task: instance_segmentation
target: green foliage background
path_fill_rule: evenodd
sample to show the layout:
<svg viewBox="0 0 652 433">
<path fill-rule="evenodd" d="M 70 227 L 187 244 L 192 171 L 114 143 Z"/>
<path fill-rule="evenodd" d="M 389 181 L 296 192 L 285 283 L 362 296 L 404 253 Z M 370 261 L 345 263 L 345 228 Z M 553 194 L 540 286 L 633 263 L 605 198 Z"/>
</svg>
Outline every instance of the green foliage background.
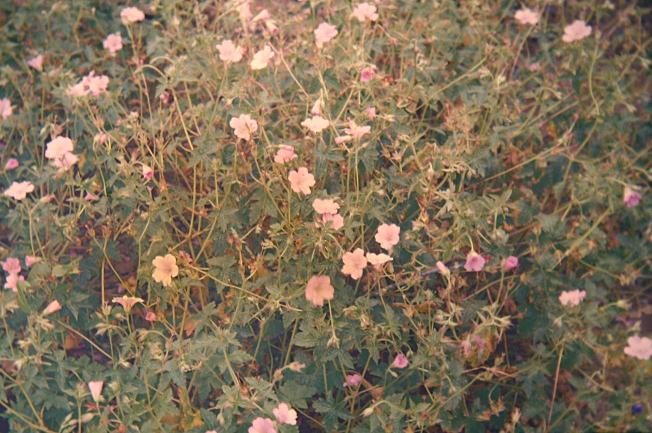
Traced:
<svg viewBox="0 0 652 433">
<path fill-rule="evenodd" d="M 121 5 L 113 2 L 16 0 L 0 2 L 0 95 L 13 101 L 15 115 L 1 123 L 2 159 L 19 158 L 20 168 L 2 173 L 3 190 L 14 180 L 32 180 L 37 190 L 20 203 L 3 196 L 0 205 L 0 257 L 40 256 L 17 291 L 0 293 L 0 401 L 13 431 L 74 432 L 246 432 L 255 416 L 269 417 L 277 402 L 287 402 L 299 412 L 299 426 L 281 426 L 280 432 L 488 432 L 649 431 L 652 426 L 651 363 L 624 355 L 627 336 L 646 333 L 645 316 L 650 314 L 652 180 L 649 11 L 630 1 L 533 1 L 528 5 L 544 12 L 537 27 L 519 26 L 512 16 L 521 5 L 511 1 L 393 0 L 379 2 L 379 21 L 364 25 L 350 18 L 353 5 L 346 0 L 253 2 L 253 12 L 268 8 L 280 31 L 272 35 L 262 25 L 244 29 L 233 2 L 164 0 L 137 5 L 148 13 L 144 22 L 124 27 L 119 18 Z M 368 268 L 360 281 L 341 274 L 341 255 L 356 248 L 379 251 L 373 237 L 380 223 L 399 224 L 402 238 L 384 272 Z M 44 159 L 45 144 L 59 133 L 71 137 L 82 160 L 61 176 Z M 340 231 L 314 227 L 313 198 L 338 196 L 346 226 Z M 98 98 L 72 100 L 64 91 L 92 70 L 110 77 L 109 92 Z M 303 296 L 308 278 L 329 274 L 336 294 L 327 308 L 312 307 Z M 169 253 L 176 255 L 181 273 L 167 289 L 151 279 L 153 257 Z M 321 95 L 332 126 L 321 134 L 307 134 L 300 124 Z M 286 171 L 306 165 L 318 182 L 308 198 L 290 192 Z M 236 142 L 228 120 L 248 112 L 261 126 L 251 143 Z M 344 149 L 333 142 L 349 118 L 371 126 L 371 134 Z M 225 68 L 214 45 L 229 38 L 247 48 L 244 61 Z M 563 27 L 578 18 L 593 26 L 592 36 L 569 45 L 562 42 Z M 251 72 L 246 61 L 267 42 L 277 50 L 273 65 L 261 71 Z M 336 25 L 340 34 L 322 50 L 316 50 L 312 30 L 324 20 Z M 588 298 L 577 308 L 563 308 L 557 300 L 561 290 L 585 289 Z M 468 273 L 461 267 L 470 248 L 490 258 L 482 273 Z M 278 144 L 294 144 L 299 157 L 286 167 L 272 162 Z M 103 38 L 120 31 L 126 46 L 113 57 L 101 47 Z M 125 293 L 145 299 L 129 314 L 109 300 Z M 639 187 L 644 197 L 637 208 L 623 206 L 623 188 Z M 104 403 L 93 405 L 86 382 L 104 380 Z M 359 69 L 375 63 L 379 73 L 371 83 L 360 83 Z M 360 372 L 366 380 L 358 389 L 343 387 L 346 373 Z M 46 56 L 42 74 L 28 67 L 25 61 L 38 51 Z M 406 353 L 411 365 L 402 370 L 388 368 L 397 352 Z M 520 257 L 517 271 L 502 272 L 500 261 L 511 254 Z M 64 309 L 46 318 L 39 313 L 54 298 Z M 450 279 L 432 271 L 439 260 L 451 267 Z M 142 162 L 155 168 L 153 182 L 142 181 Z M 157 313 L 155 324 L 144 319 L 146 309 Z M 482 341 L 467 352 L 462 349 L 464 341 Z M 371 121 L 364 112 L 374 106 L 379 115 Z M 83 199 L 88 191 L 100 197 L 95 203 Z M 105 144 L 94 138 L 99 132 L 109 135 Z M 637 402 L 644 406 L 640 415 L 630 409 Z"/>
</svg>

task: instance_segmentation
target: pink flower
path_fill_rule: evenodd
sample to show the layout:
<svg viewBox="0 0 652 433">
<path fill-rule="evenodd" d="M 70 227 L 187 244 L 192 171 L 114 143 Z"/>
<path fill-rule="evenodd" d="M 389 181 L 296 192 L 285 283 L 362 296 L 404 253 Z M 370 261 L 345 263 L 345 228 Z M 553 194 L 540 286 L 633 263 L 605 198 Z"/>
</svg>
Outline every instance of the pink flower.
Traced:
<svg viewBox="0 0 652 433">
<path fill-rule="evenodd" d="M 564 28 L 564 34 L 562 40 L 567 43 L 570 43 L 581 40 L 589 36 L 592 31 L 592 27 L 587 25 L 583 20 L 575 20 L 574 22 Z"/>
<path fill-rule="evenodd" d="M 90 192 L 85 195 L 85 200 L 88 201 L 95 201 L 99 200 L 99 196 L 98 196 Z"/>
<path fill-rule="evenodd" d="M 20 281 L 24 281 L 24 277 L 16 273 L 12 273 L 6 276 L 6 281 L 3 288 L 10 289 L 14 292 L 16 292 L 18 287 L 17 288 L 17 283 Z"/>
<path fill-rule="evenodd" d="M 255 53 L 251 62 L 250 66 L 252 70 L 260 70 L 266 68 L 271 60 L 274 56 L 274 52 L 269 45 L 265 45 L 263 49 Z"/>
<path fill-rule="evenodd" d="M 378 228 L 375 236 L 375 240 L 379 243 L 382 248 L 389 251 L 399 242 L 400 238 L 400 227 L 394 224 L 381 224 Z"/>
<path fill-rule="evenodd" d="M 9 274 L 16 274 L 20 273 L 22 269 L 21 267 L 20 260 L 17 258 L 9 257 L 4 261 L 2 265 L 2 269 Z"/>
<path fill-rule="evenodd" d="M 320 199 L 318 198 L 313 201 L 312 206 L 315 211 L 319 214 L 337 214 L 340 207 L 338 203 L 337 203 L 332 199 Z"/>
<path fill-rule="evenodd" d="M 284 403 L 280 403 L 277 407 L 272 410 L 273 413 L 277 421 L 281 424 L 296 425 L 297 423 L 297 412 L 291 408 L 288 404 Z"/>
<path fill-rule="evenodd" d="M 383 253 L 378 254 L 370 253 L 369 251 L 366 255 L 367 261 L 376 268 L 379 268 L 384 264 L 388 262 L 393 260 L 390 256 Z"/>
<path fill-rule="evenodd" d="M 5 120 L 10 116 L 12 115 L 13 111 L 12 104 L 11 106 L 11 101 L 7 98 L 3 98 L 1 99 L 0 100 L 0 116 L 1 116 L 3 120 Z"/>
<path fill-rule="evenodd" d="M 6 165 L 5 163 L 5 170 L 10 171 L 8 170 L 13 170 L 13 169 L 18 167 L 20 164 L 16 158 L 10 158 L 7 161 Z"/>
<path fill-rule="evenodd" d="M 135 304 L 145 302 L 142 298 L 124 295 L 121 297 L 115 297 L 112 299 L 112 303 L 116 303 L 122 306 L 127 313 L 132 309 Z"/>
<path fill-rule="evenodd" d="M 258 124 L 249 114 L 243 114 L 238 117 L 235 117 L 231 119 L 229 124 L 234 131 L 234 133 L 239 139 L 243 139 L 247 141 L 251 139 L 251 133 L 256 132 L 258 128 Z"/>
<path fill-rule="evenodd" d="M 271 419 L 258 417 L 259 418 L 254 419 L 251 426 L 248 430 L 248 433 L 277 433 L 272 420 Z"/>
<path fill-rule="evenodd" d="M 32 265 L 41 261 L 41 258 L 36 256 L 34 256 L 26 255 L 24 259 L 27 267 L 31 267 Z"/>
<path fill-rule="evenodd" d="M 26 198 L 26 195 L 34 191 L 34 186 L 31 182 L 27 181 L 22 181 L 20 182 L 12 182 L 9 188 L 5 190 L 3 194 L 16 200 L 20 201 Z"/>
<path fill-rule="evenodd" d="M 60 171 L 65 171 L 71 168 L 75 164 L 79 161 L 78 156 L 72 153 L 66 153 L 62 158 L 54 160 L 52 162 L 54 166 L 60 169 Z"/>
<path fill-rule="evenodd" d="M 520 24 L 525 25 L 536 25 L 540 18 L 540 13 L 532 10 L 528 8 L 522 8 L 515 13 L 515 18 Z"/>
<path fill-rule="evenodd" d="M 300 124 L 307 128 L 314 133 L 318 133 L 326 129 L 329 125 L 329 121 L 326 119 L 318 115 L 316 115 L 306 119 Z"/>
<path fill-rule="evenodd" d="M 50 302 L 42 312 L 42 316 L 46 316 L 54 313 L 61 310 L 62 308 L 61 304 L 56 300 Z"/>
<path fill-rule="evenodd" d="M 562 291 L 558 299 L 562 306 L 567 306 L 569 305 L 574 306 L 578 306 L 584 299 L 586 295 L 586 291 L 581 291 L 576 289 L 571 291 Z"/>
<path fill-rule="evenodd" d="M 343 385 L 343 386 L 348 387 L 355 387 L 359 386 L 362 382 L 363 378 L 360 374 L 356 373 L 352 374 L 350 374 L 345 377 L 345 381 Z"/>
<path fill-rule="evenodd" d="M 624 190 L 623 201 L 626 207 L 631 208 L 636 207 L 639 203 L 642 197 L 640 193 L 626 186 Z"/>
<path fill-rule="evenodd" d="M 642 360 L 648 360 L 652 355 L 652 339 L 646 337 L 634 336 L 630 336 L 627 341 L 628 342 L 628 346 L 624 348 L 624 353 L 628 355 L 636 358 Z"/>
<path fill-rule="evenodd" d="M 305 289 L 305 298 L 314 305 L 320 307 L 324 305 L 324 301 L 332 300 L 334 296 L 334 289 L 331 283 L 330 277 L 326 276 L 313 276 L 309 280 Z"/>
<path fill-rule="evenodd" d="M 224 40 L 219 44 L 215 46 L 218 50 L 220 59 L 225 63 L 237 63 L 241 61 L 243 56 L 243 49 L 234 44 L 232 41 L 227 39 L 228 40 Z"/>
<path fill-rule="evenodd" d="M 108 35 L 103 42 L 103 47 L 107 50 L 112 54 L 114 54 L 123 48 L 121 33 L 114 33 Z"/>
<path fill-rule="evenodd" d="M 72 152 L 74 148 L 74 142 L 69 138 L 61 136 L 58 136 L 46 144 L 45 158 L 53 160 L 64 158 L 65 154 Z"/>
<path fill-rule="evenodd" d="M 400 369 L 406 368 L 409 364 L 409 360 L 408 359 L 404 354 L 400 353 L 398 354 L 397 354 L 392 363 L 392 367 Z"/>
<path fill-rule="evenodd" d="M 504 260 L 503 265 L 503 270 L 505 271 L 509 271 L 518 267 L 519 263 L 518 258 L 515 256 L 509 256 Z"/>
<path fill-rule="evenodd" d="M 8 171 L 12 170 L 18 167 L 20 164 L 18 160 L 14 158 L 10 158 L 7 162 L 5 166 L 5 170 Z"/>
<path fill-rule="evenodd" d="M 172 284 L 172 278 L 178 276 L 179 269 L 176 263 L 176 259 L 172 254 L 167 254 L 164 256 L 156 256 L 152 262 L 154 269 L 152 276 L 155 281 L 162 283 L 164 287 L 166 287 Z"/>
<path fill-rule="evenodd" d="M 155 312 L 151 310 L 146 311 L 145 320 L 149 322 L 153 322 L 157 321 L 157 316 Z"/>
<path fill-rule="evenodd" d="M 135 7 L 128 7 L 123 9 L 122 8 L 120 15 L 122 23 L 126 25 L 129 24 L 142 21 L 145 19 L 145 15 L 143 11 Z"/>
<path fill-rule="evenodd" d="M 365 2 L 357 5 L 354 9 L 352 15 L 360 22 L 364 22 L 367 20 L 372 21 L 376 21 L 378 18 L 377 9 L 375 5 Z"/>
<path fill-rule="evenodd" d="M 291 170 L 289 173 L 288 178 L 292 190 L 297 193 L 303 193 L 304 195 L 308 195 L 311 193 L 311 189 L 315 184 L 315 180 L 313 175 L 309 173 L 307 167 L 301 167 L 296 170 Z"/>
<path fill-rule="evenodd" d="M 363 249 L 357 248 L 352 252 L 347 252 L 343 254 L 342 260 L 344 264 L 342 268 L 342 274 L 349 275 L 356 280 L 362 277 L 363 270 L 367 265 L 367 257 L 366 259 Z"/>
<path fill-rule="evenodd" d="M 327 226 L 329 223 L 333 230 L 338 230 L 342 228 L 344 224 L 344 221 L 342 216 L 338 214 L 333 214 L 327 213 L 321 215 L 322 219 L 321 221 L 323 226 Z"/>
<path fill-rule="evenodd" d="M 313 115 L 321 115 L 324 107 L 323 97 L 322 99 L 321 95 L 315 102 L 311 108 L 310 113 Z"/>
<path fill-rule="evenodd" d="M 100 401 L 104 383 L 103 381 L 92 381 L 88 383 L 88 387 L 90 391 L 92 397 L 95 402 L 98 403 Z"/>
<path fill-rule="evenodd" d="M 376 70 L 375 67 L 366 67 L 360 70 L 360 81 L 363 83 L 373 80 L 376 74 Z"/>
<path fill-rule="evenodd" d="M 322 48 L 324 44 L 332 40 L 338 33 L 337 27 L 326 22 L 322 22 L 314 31 L 315 38 L 317 47 Z"/>
<path fill-rule="evenodd" d="M 105 75 L 95 75 L 95 71 L 91 71 L 87 76 L 83 77 L 80 82 L 68 88 L 66 94 L 71 97 L 82 97 L 90 94 L 97 97 L 106 91 L 109 83 L 109 77 Z"/>
<path fill-rule="evenodd" d="M 154 173 L 153 169 L 149 166 L 145 164 L 142 164 L 142 175 L 144 179 L 148 181 L 152 179 L 154 175 Z"/>
<path fill-rule="evenodd" d="M 377 115 L 375 107 L 371 106 L 370 106 L 365 109 L 365 112 L 369 120 L 373 120 L 375 119 Z"/>
<path fill-rule="evenodd" d="M 471 272 L 480 272 L 483 268 L 486 262 L 485 259 L 474 251 L 470 251 L 467 256 L 466 261 L 464 267 L 466 271 Z"/>
<path fill-rule="evenodd" d="M 27 63 L 29 66 L 39 71 L 42 71 L 42 67 L 44 59 L 44 56 L 41 54 L 38 55 L 28 60 Z"/>
<path fill-rule="evenodd" d="M 448 276 L 450 275 L 450 271 L 448 267 L 442 262 L 441 261 L 437 261 L 436 263 L 436 267 L 438 271 L 442 274 L 446 276 Z"/>
<path fill-rule="evenodd" d="M 366 125 L 362 126 L 356 124 L 352 119 L 349 123 L 349 127 L 344 130 L 346 134 L 350 135 L 353 139 L 359 139 L 370 132 L 371 127 Z"/>
<path fill-rule="evenodd" d="M 284 164 L 298 157 L 295 152 L 294 147 L 287 145 L 281 145 L 277 151 L 274 157 L 274 162 L 280 164 Z"/>
</svg>

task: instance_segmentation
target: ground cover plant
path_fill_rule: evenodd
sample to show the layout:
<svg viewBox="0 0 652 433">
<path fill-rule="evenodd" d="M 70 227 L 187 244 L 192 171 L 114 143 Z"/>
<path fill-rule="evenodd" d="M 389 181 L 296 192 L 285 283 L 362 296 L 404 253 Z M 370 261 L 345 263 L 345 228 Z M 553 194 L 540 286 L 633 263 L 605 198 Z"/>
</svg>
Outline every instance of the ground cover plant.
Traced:
<svg viewBox="0 0 652 433">
<path fill-rule="evenodd" d="M 236 1 L 164 0 L 137 2 L 8 0 L 0 3 L 0 134 L 1 143 L 0 251 L 4 290 L 0 291 L 0 406 L 9 432 L 191 432 L 195 433 L 386 432 L 543 432 L 652 430 L 651 294 L 652 264 L 650 10 L 633 1 L 385 0 Z"/>
</svg>

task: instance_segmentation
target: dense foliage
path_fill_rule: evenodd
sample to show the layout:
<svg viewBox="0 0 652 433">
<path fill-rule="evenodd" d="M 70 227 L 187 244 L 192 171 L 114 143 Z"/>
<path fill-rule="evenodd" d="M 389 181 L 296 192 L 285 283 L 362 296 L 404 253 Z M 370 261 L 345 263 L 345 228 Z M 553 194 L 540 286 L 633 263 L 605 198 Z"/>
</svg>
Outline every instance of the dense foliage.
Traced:
<svg viewBox="0 0 652 433">
<path fill-rule="evenodd" d="M 2 166 L 0 244 L 5 289 L 0 294 L 0 402 L 12 432 L 281 432 L 506 432 L 645 431 L 652 430 L 652 342 L 650 334 L 652 263 L 652 157 L 649 11 L 629 0 L 529 1 L 527 5 L 505 0 L 386 0 L 366 3 L 344 0 L 155 0 L 132 5 L 94 0 L 8 0 L 0 3 L 0 129 Z"/>
</svg>

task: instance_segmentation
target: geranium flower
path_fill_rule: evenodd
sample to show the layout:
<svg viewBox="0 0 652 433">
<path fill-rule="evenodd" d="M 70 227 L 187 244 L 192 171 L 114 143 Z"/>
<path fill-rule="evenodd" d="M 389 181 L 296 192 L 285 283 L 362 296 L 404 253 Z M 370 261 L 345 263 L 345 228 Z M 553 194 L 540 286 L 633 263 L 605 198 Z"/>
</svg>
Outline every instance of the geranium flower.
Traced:
<svg viewBox="0 0 652 433">
<path fill-rule="evenodd" d="M 71 153 L 67 153 L 59 159 L 52 160 L 52 164 L 56 167 L 60 169 L 60 171 L 65 171 L 71 168 L 75 164 L 79 161 L 79 157 L 75 154 Z"/>
<path fill-rule="evenodd" d="M 16 200 L 20 201 L 26 198 L 26 195 L 34 191 L 34 186 L 30 181 L 26 181 L 17 182 L 13 181 L 9 188 L 5 190 L 3 194 Z"/>
<path fill-rule="evenodd" d="M 518 258 L 515 256 L 509 256 L 504 260 L 503 265 L 503 270 L 505 271 L 509 271 L 518 267 L 519 263 Z"/>
<path fill-rule="evenodd" d="M 116 303 L 121 305 L 127 313 L 131 310 L 135 304 L 144 302 L 143 298 L 124 295 L 121 297 L 115 297 L 112 299 L 112 303 Z"/>
<path fill-rule="evenodd" d="M 11 273 L 6 276 L 6 281 L 3 288 L 10 289 L 14 292 L 16 292 L 18 287 L 17 286 L 18 282 L 20 281 L 24 281 L 24 277 L 16 273 Z"/>
<path fill-rule="evenodd" d="M 354 138 L 353 137 L 349 135 L 345 135 L 343 136 L 339 136 L 334 139 L 335 143 L 339 145 L 350 141 Z"/>
<path fill-rule="evenodd" d="M 255 53 L 251 62 L 250 66 L 252 70 L 260 70 L 266 68 L 271 60 L 274 56 L 274 53 L 270 46 L 266 45 L 263 49 Z"/>
<path fill-rule="evenodd" d="M 322 96 L 320 96 L 315 102 L 311 108 L 310 113 L 313 115 L 321 115 L 324 108 L 324 102 Z"/>
<path fill-rule="evenodd" d="M 371 106 L 370 106 L 365 109 L 365 113 L 370 121 L 375 119 L 377 115 L 375 107 Z"/>
<path fill-rule="evenodd" d="M 571 291 L 562 291 L 558 299 L 561 304 L 565 306 L 571 305 L 572 306 L 578 306 L 582 302 L 586 295 L 586 292 L 582 290 L 582 291 L 576 289 Z"/>
<path fill-rule="evenodd" d="M 448 267 L 442 262 L 441 261 L 437 261 L 436 263 L 436 267 L 438 271 L 442 274 L 446 276 L 448 276 L 450 275 L 450 271 Z"/>
<path fill-rule="evenodd" d="M 61 310 L 62 308 L 61 304 L 56 300 L 55 300 L 51 302 L 50 302 L 42 312 L 42 316 L 47 316 Z"/>
<path fill-rule="evenodd" d="M 344 221 L 342 216 L 336 213 L 334 214 L 326 213 L 321 215 L 321 222 L 324 227 L 330 224 L 330 227 L 334 230 L 338 230 L 342 228 L 344 224 Z"/>
<path fill-rule="evenodd" d="M 301 125 L 307 128 L 311 131 L 315 133 L 319 133 L 325 129 L 329 126 L 329 121 L 326 119 L 318 115 L 310 117 L 301 122 Z"/>
<path fill-rule="evenodd" d="M 639 203 L 642 197 L 642 196 L 639 192 L 634 190 L 627 186 L 624 188 L 623 201 L 626 207 L 631 208 L 636 207 Z"/>
<path fill-rule="evenodd" d="M 368 263 L 372 265 L 376 268 L 379 268 L 384 264 L 388 262 L 394 260 L 390 256 L 383 253 L 378 254 L 367 252 L 366 256 Z"/>
<path fill-rule="evenodd" d="M 340 207 L 338 203 L 337 203 L 332 199 L 320 199 L 318 198 L 313 201 L 312 206 L 315 211 L 319 214 L 337 214 Z"/>
<path fill-rule="evenodd" d="M 39 71 L 42 71 L 42 67 L 44 59 L 44 56 L 40 54 L 32 58 L 27 61 L 28 66 L 29 66 Z"/>
<path fill-rule="evenodd" d="M 2 267 L 2 269 L 9 274 L 15 274 L 20 273 L 22 269 L 21 267 L 20 260 L 17 258 L 9 257 L 3 262 Z"/>
<path fill-rule="evenodd" d="M 277 151 L 274 157 L 274 162 L 280 164 L 284 164 L 298 157 L 295 152 L 294 147 L 287 145 L 281 145 Z"/>
<path fill-rule="evenodd" d="M 108 35 L 103 42 L 103 47 L 107 50 L 112 54 L 114 54 L 123 48 L 121 33 L 114 33 Z"/>
<path fill-rule="evenodd" d="M 400 369 L 406 368 L 409 364 L 409 360 L 408 359 L 404 354 L 400 353 L 395 356 L 395 357 L 392 363 L 392 367 Z"/>
<path fill-rule="evenodd" d="M 357 125 L 355 121 L 351 120 L 349 123 L 349 127 L 345 128 L 344 132 L 350 136 L 355 139 L 359 139 L 370 132 L 371 127 L 366 125 L 365 126 Z"/>
<path fill-rule="evenodd" d="M 348 387 L 355 387 L 359 386 L 362 382 L 363 378 L 360 374 L 356 373 L 352 374 L 346 375 L 345 380 L 343 386 Z"/>
<path fill-rule="evenodd" d="M 120 15 L 122 23 L 126 25 L 142 21 L 145 19 L 145 15 L 143 11 L 142 11 L 136 7 L 127 7 L 122 9 Z"/>
<path fill-rule="evenodd" d="M 85 198 L 86 201 L 95 201 L 99 200 L 99 196 L 98 196 L 95 194 L 89 192 L 89 193 L 86 194 L 84 198 Z"/>
<path fill-rule="evenodd" d="M 235 44 L 230 40 L 226 39 L 228 40 L 224 40 L 219 44 L 215 46 L 219 52 L 219 56 L 222 61 L 227 64 L 232 63 L 237 63 L 241 61 L 243 56 L 243 49 Z"/>
<path fill-rule="evenodd" d="M 297 412 L 291 408 L 288 404 L 284 403 L 280 403 L 277 407 L 272 410 L 273 413 L 276 419 L 280 424 L 295 425 L 297 424 Z"/>
<path fill-rule="evenodd" d="M 142 175 L 144 179 L 148 181 L 152 179 L 154 174 L 154 173 L 153 169 L 149 166 L 145 164 L 142 164 Z"/>
<path fill-rule="evenodd" d="M 11 159 L 8 159 L 5 165 L 5 170 L 8 171 L 12 170 L 18 167 L 20 164 L 18 160 L 14 158 L 9 158 Z"/>
<path fill-rule="evenodd" d="M 592 27 L 587 25 L 583 20 L 575 20 L 574 22 L 564 28 L 564 34 L 562 40 L 567 43 L 570 43 L 581 40 L 589 36 L 592 31 Z"/>
<path fill-rule="evenodd" d="M 308 195 L 311 193 L 311 189 L 315 184 L 315 180 L 313 175 L 309 173 L 307 167 L 301 167 L 296 170 L 291 170 L 289 173 L 288 178 L 292 190 L 297 193 L 303 193 L 304 195 Z"/>
<path fill-rule="evenodd" d="M 389 251 L 399 242 L 400 238 L 400 227 L 394 224 L 381 224 L 378 228 L 375 236 L 375 240 L 379 243 L 382 248 Z"/>
<path fill-rule="evenodd" d="M 176 259 L 172 254 L 167 254 L 164 256 L 156 256 L 152 262 L 154 269 L 152 276 L 155 281 L 162 283 L 166 287 L 172 284 L 172 278 L 178 276 L 179 269 L 176 263 Z"/>
<path fill-rule="evenodd" d="M 105 75 L 95 75 L 95 71 L 91 71 L 89 74 L 82 78 L 80 82 L 68 88 L 66 94 L 71 97 L 82 97 L 90 94 L 96 97 L 99 96 L 107 90 L 109 82 L 109 77 Z"/>
<path fill-rule="evenodd" d="M 258 124 L 249 114 L 243 114 L 238 117 L 235 117 L 231 119 L 229 124 L 234 131 L 234 133 L 239 139 L 243 139 L 247 141 L 251 139 L 251 133 L 256 132 L 258 128 Z"/>
<path fill-rule="evenodd" d="M 24 259 L 27 267 L 31 267 L 32 265 L 41 261 L 41 258 L 36 256 L 26 255 Z"/>
<path fill-rule="evenodd" d="M 324 44 L 325 44 L 332 40 L 338 33 L 337 27 L 326 22 L 322 22 L 314 31 L 315 38 L 317 47 L 322 48 Z"/>
<path fill-rule="evenodd" d="M 486 262 L 485 259 L 474 251 L 470 251 L 467 256 L 465 264 L 464 269 L 469 272 L 480 272 L 483 268 Z"/>
<path fill-rule="evenodd" d="M 308 282 L 305 289 L 305 298 L 314 305 L 319 307 L 323 306 L 325 301 L 332 300 L 334 296 L 334 289 L 331 283 L 330 277 L 326 276 L 312 276 Z"/>
<path fill-rule="evenodd" d="M 374 67 L 365 67 L 360 70 L 360 81 L 363 83 L 373 80 L 376 74 L 376 68 Z"/>
<path fill-rule="evenodd" d="M 11 101 L 7 98 L 3 98 L 1 99 L 0 100 L 0 116 L 1 116 L 3 120 L 5 120 L 10 116 L 11 116 L 13 112 L 13 108 L 11 104 Z"/>
<path fill-rule="evenodd" d="M 90 391 L 91 395 L 93 399 L 96 403 L 99 403 L 101 398 L 101 394 L 103 389 L 104 382 L 102 381 L 92 381 L 88 383 L 88 387 Z"/>
<path fill-rule="evenodd" d="M 627 340 L 628 346 L 624 348 L 624 353 L 629 356 L 634 357 L 641 360 L 649 360 L 652 356 L 652 339 L 646 337 L 634 336 L 630 336 Z"/>
<path fill-rule="evenodd" d="M 363 249 L 357 248 L 352 252 L 347 252 L 343 254 L 342 260 L 344 264 L 341 270 L 343 274 L 348 275 L 352 278 L 357 280 L 357 279 L 361 278 L 364 269 L 367 265 L 367 257 L 366 259 Z"/>
<path fill-rule="evenodd" d="M 52 160 L 61 159 L 67 153 L 71 153 L 74 149 L 74 143 L 69 137 L 58 136 L 46 144 L 46 148 L 45 157 Z"/>
<path fill-rule="evenodd" d="M 365 2 L 357 5 L 354 9 L 352 15 L 360 22 L 364 22 L 368 20 L 371 21 L 376 21 L 378 18 L 377 9 L 375 5 Z"/>
<path fill-rule="evenodd" d="M 528 8 L 523 8 L 515 12 L 515 18 L 520 24 L 525 25 L 536 25 L 540 18 L 540 13 Z"/>
<path fill-rule="evenodd" d="M 254 419 L 251 426 L 248 430 L 248 433 L 277 433 L 272 420 L 267 418 L 257 417 L 259 418 Z"/>
</svg>

